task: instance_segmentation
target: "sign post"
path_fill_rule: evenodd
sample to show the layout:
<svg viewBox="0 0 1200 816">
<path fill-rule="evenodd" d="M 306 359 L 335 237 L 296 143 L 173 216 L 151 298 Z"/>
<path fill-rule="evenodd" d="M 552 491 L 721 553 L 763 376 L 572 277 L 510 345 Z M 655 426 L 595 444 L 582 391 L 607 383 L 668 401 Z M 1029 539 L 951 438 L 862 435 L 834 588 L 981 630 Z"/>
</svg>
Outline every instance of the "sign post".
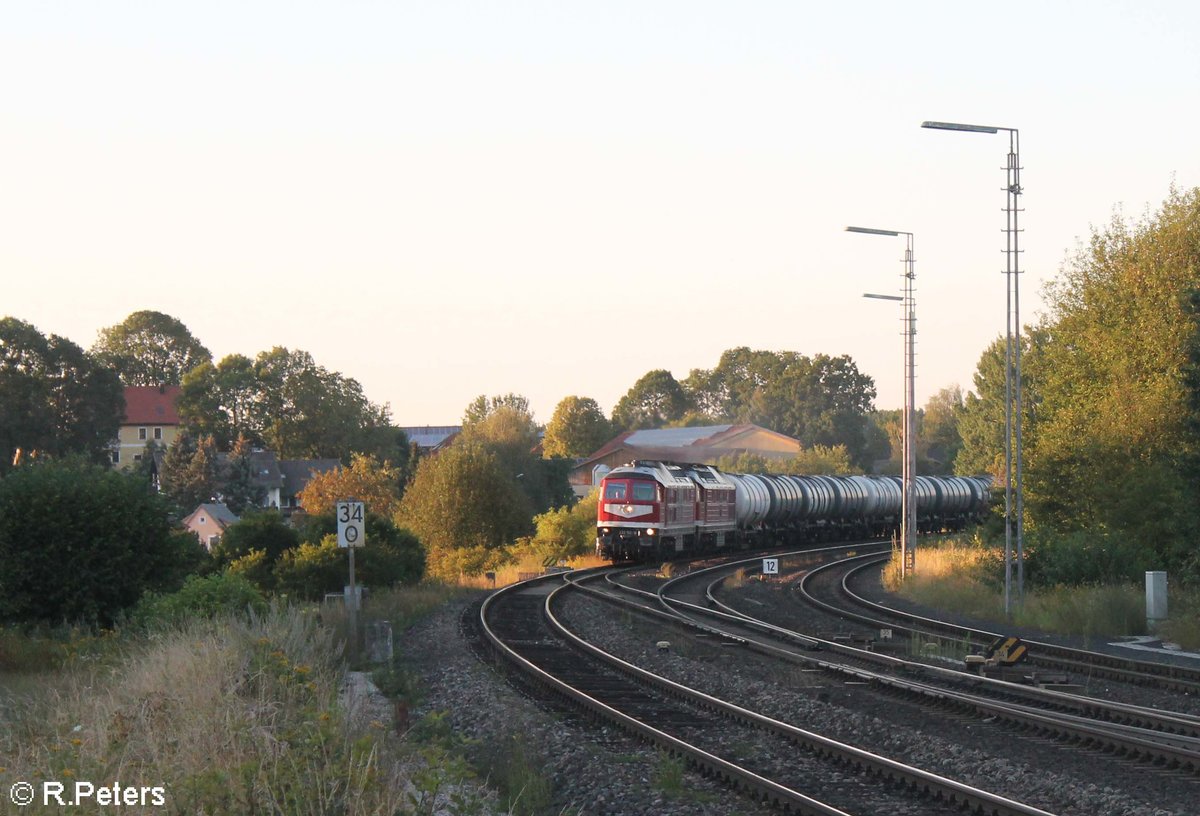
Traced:
<svg viewBox="0 0 1200 816">
<path fill-rule="evenodd" d="M 357 618 L 359 597 L 355 581 L 355 550 L 365 545 L 365 534 L 364 529 L 365 511 L 363 502 L 351 499 L 337 502 L 336 511 L 338 547 L 348 549 L 349 571 L 349 584 L 346 602 L 350 634 L 350 656 L 352 662 L 357 656 Z"/>
<path fill-rule="evenodd" d="M 763 558 L 761 574 L 765 575 L 777 575 L 779 572 L 779 558 Z"/>
</svg>

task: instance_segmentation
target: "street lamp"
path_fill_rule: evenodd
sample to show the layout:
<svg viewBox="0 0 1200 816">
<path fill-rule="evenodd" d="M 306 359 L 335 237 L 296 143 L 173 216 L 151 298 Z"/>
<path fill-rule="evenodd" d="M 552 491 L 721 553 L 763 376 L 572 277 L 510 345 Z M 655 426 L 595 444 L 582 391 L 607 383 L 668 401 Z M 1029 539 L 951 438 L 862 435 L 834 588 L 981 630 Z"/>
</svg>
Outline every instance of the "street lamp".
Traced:
<svg viewBox="0 0 1200 816">
<path fill-rule="evenodd" d="M 1011 616 L 1012 549 L 1014 518 L 1013 508 L 1015 499 L 1015 529 L 1017 564 L 1017 595 L 1023 598 L 1023 569 L 1024 563 L 1023 540 L 1022 441 L 1021 331 L 1019 301 L 1019 197 L 1023 192 L 1020 181 L 1019 130 L 1014 128 L 929 121 L 924 121 L 922 128 L 995 134 L 1003 130 L 1009 134 L 1010 143 L 1006 171 L 1006 249 L 1006 347 L 1005 370 L 1005 612 Z M 1013 471 L 1015 458 L 1015 485 Z"/>
<path fill-rule="evenodd" d="M 915 567 L 916 505 L 915 481 L 916 475 L 915 458 L 916 454 L 915 435 L 915 343 L 916 325 L 913 292 L 914 277 L 913 233 L 850 226 L 845 228 L 848 232 L 896 237 L 903 235 L 906 240 L 903 280 L 903 297 L 866 293 L 864 297 L 902 302 L 904 315 L 904 371 L 905 387 L 902 442 L 902 486 L 901 573 L 902 578 L 913 572 Z"/>
</svg>

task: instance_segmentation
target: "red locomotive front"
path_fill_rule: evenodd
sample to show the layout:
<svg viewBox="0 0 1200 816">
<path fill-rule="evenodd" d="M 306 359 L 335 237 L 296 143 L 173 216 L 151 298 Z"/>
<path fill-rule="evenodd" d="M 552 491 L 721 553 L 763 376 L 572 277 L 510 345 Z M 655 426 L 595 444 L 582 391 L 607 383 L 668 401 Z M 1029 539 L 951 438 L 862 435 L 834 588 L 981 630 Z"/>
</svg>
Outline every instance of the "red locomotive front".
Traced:
<svg viewBox="0 0 1200 816">
<path fill-rule="evenodd" d="M 597 554 L 604 558 L 616 560 L 640 559 L 654 552 L 679 551 L 695 532 L 695 487 L 691 481 L 658 463 L 639 463 L 613 469 L 601 480 L 597 514 Z"/>
</svg>

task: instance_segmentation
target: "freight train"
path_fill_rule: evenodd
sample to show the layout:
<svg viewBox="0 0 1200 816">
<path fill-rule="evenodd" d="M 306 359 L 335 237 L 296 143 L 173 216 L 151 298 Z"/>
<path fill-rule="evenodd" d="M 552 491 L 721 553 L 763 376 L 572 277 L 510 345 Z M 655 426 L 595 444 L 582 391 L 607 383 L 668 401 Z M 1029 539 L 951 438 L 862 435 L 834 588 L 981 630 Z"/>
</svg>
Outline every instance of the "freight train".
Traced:
<svg viewBox="0 0 1200 816">
<path fill-rule="evenodd" d="M 596 554 L 605 559 L 637 561 L 668 558 L 678 554 L 735 548 L 886 537 L 898 532 L 902 521 L 902 482 L 893 476 L 826 476 L 764 475 L 725 473 L 713 466 L 652 461 L 636 461 L 609 471 L 601 481 L 597 512 Z M 917 531 L 921 533 L 956 531 L 979 520 L 989 504 L 990 477 L 918 476 L 915 480 Z"/>
</svg>

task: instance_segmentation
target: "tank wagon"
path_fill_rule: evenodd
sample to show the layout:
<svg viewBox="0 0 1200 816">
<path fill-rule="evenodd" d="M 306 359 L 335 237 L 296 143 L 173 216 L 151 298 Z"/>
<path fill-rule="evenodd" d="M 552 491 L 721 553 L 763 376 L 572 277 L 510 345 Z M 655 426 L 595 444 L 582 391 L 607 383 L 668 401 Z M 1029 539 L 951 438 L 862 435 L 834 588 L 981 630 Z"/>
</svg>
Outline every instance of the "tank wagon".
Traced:
<svg viewBox="0 0 1200 816">
<path fill-rule="evenodd" d="M 726 473 L 712 466 L 654 461 L 636 461 L 609 471 L 601 481 L 597 512 L 597 555 L 610 560 L 645 560 L 683 553 L 888 536 L 899 531 L 902 518 L 902 481 L 895 476 L 766 475 Z M 914 484 L 918 533 L 953 532 L 979 520 L 989 504 L 990 477 L 918 476 Z"/>
</svg>

